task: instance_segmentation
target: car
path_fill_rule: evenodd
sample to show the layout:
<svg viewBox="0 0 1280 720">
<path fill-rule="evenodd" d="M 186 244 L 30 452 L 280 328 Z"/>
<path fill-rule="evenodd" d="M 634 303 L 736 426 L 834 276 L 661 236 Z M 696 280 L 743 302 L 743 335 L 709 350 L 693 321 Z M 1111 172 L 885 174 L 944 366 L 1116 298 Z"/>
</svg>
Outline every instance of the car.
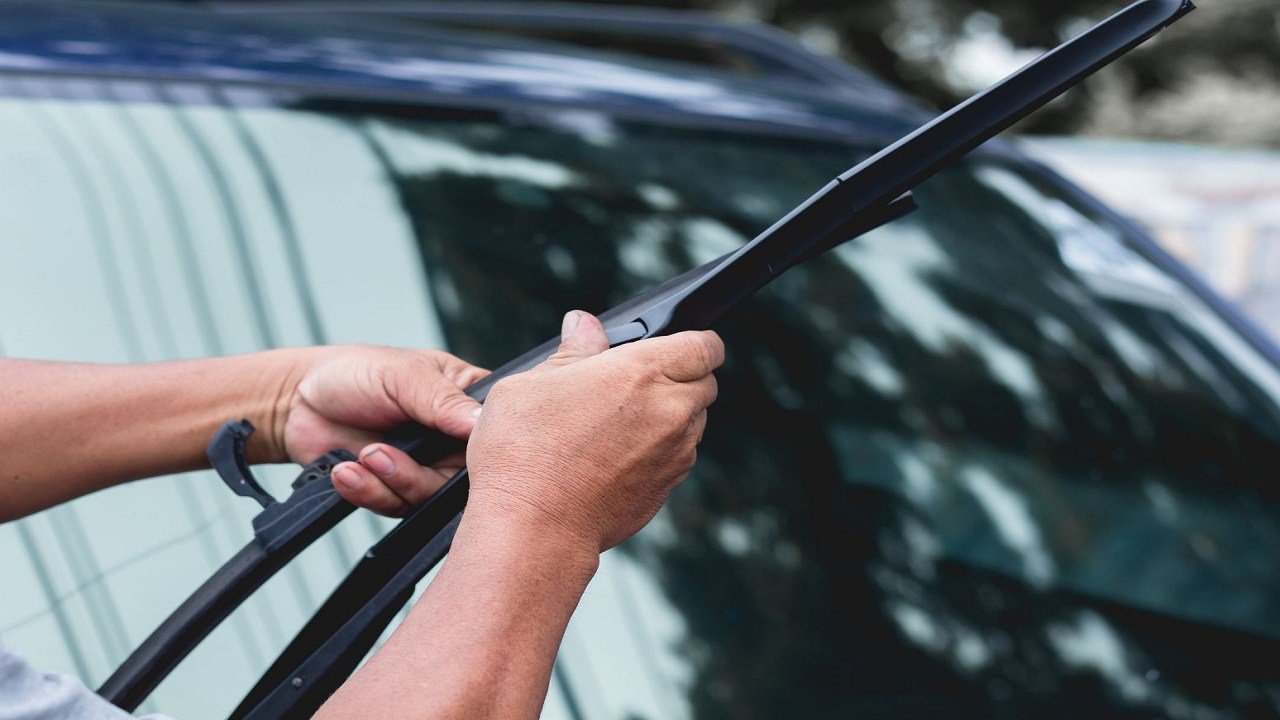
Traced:
<svg viewBox="0 0 1280 720">
<path fill-rule="evenodd" d="M 605 557 L 566 633 L 544 718 L 1008 717 L 1175 718 L 1266 717 L 1280 715 L 1280 507 L 1273 479 L 1280 455 L 1280 353 L 1263 335 L 1136 227 L 1007 142 L 993 142 L 918 188 L 919 211 L 794 268 L 718 325 L 729 351 L 697 467 L 649 528 Z M 740 245 L 843 170 L 916 126 L 928 113 L 871 79 L 841 82 L 820 70 L 788 81 L 699 62 L 498 31 L 481 23 L 362 20 L 358 9 L 310 13 L 156 4 L 11 0 L 0 6 L 0 228 L 0 352 L 7 356 L 102 362 L 155 362 L 318 342 L 441 347 L 493 367 L 553 335 L 566 308 L 600 310 Z M 209 471 L 120 486 L 0 527 L 0 639 L 43 669 L 72 672 L 94 687 L 209 573 L 247 541 L 254 504 L 233 496 Z M 186 660 L 142 708 L 188 718 L 224 716 L 349 567 L 391 522 L 360 511 L 293 563 Z M 264 473 L 279 495 L 295 471 L 280 466 Z M 626 10 L 596 37 L 627 29 Z M 737 48 L 727 24 L 716 43 Z"/>
</svg>

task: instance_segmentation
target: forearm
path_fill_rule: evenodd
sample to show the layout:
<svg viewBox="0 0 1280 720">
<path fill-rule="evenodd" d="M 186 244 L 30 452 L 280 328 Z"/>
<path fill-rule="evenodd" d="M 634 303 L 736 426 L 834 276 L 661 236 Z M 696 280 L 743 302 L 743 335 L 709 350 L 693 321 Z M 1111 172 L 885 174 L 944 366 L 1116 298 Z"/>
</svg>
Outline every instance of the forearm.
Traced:
<svg viewBox="0 0 1280 720">
<path fill-rule="evenodd" d="M 206 465 L 204 449 L 219 425 L 229 419 L 245 417 L 264 430 L 250 440 L 249 451 L 255 461 L 278 461 L 284 458 L 272 431 L 280 416 L 301 350 L 285 350 L 234 357 L 137 365 L 96 365 L 0 359 L 0 521 L 12 519 L 126 480 L 194 469 Z"/>
<path fill-rule="evenodd" d="M 368 663 L 330 699 L 317 716 L 326 720 L 373 717 L 392 719 L 473 717 L 534 718 L 543 704 L 552 668 L 565 627 L 598 563 L 598 552 L 577 540 L 559 541 L 544 529 L 526 528 L 483 510 L 469 508 L 441 571 L 404 622 Z"/>
</svg>

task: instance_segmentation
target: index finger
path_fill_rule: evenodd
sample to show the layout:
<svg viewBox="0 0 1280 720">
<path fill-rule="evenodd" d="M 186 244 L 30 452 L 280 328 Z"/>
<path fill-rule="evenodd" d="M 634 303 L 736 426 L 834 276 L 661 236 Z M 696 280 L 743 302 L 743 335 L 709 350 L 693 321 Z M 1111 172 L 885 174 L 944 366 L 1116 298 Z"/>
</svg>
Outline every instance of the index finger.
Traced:
<svg viewBox="0 0 1280 720">
<path fill-rule="evenodd" d="M 718 334 L 712 331 L 686 331 L 667 336 L 646 339 L 617 348 L 620 353 L 632 356 L 640 362 L 654 367 L 669 379 L 676 382 L 690 382 L 706 377 L 724 362 L 724 345 Z"/>
</svg>

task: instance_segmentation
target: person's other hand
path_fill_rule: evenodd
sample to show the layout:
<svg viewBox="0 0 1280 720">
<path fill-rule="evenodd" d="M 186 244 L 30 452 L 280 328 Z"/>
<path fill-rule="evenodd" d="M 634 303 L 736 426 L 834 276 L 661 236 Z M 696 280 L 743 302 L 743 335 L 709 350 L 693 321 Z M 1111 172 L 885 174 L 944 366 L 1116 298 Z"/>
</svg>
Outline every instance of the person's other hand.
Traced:
<svg viewBox="0 0 1280 720">
<path fill-rule="evenodd" d="M 420 466 L 405 453 L 376 440 L 381 431 L 411 420 L 463 440 L 471 435 L 480 406 L 462 390 L 489 373 L 444 352 L 357 346 L 322 348 L 307 356 L 285 394 L 280 442 L 288 458 L 303 465 L 333 449 L 346 449 L 358 455 L 358 462 L 339 463 L 332 471 L 333 485 L 348 502 L 385 514 L 399 515 L 430 497 L 464 463 L 461 452 L 430 467 Z"/>
<path fill-rule="evenodd" d="M 610 348 L 599 320 L 584 312 L 574 311 L 565 316 L 559 352 L 533 370 L 501 380 L 491 390 L 466 452 L 471 484 L 467 513 L 474 521 L 516 523 L 550 540 L 560 539 L 597 554 L 633 535 L 649 522 L 692 467 L 718 385 L 712 373 L 723 362 L 724 346 L 715 332 L 686 332 Z"/>
</svg>

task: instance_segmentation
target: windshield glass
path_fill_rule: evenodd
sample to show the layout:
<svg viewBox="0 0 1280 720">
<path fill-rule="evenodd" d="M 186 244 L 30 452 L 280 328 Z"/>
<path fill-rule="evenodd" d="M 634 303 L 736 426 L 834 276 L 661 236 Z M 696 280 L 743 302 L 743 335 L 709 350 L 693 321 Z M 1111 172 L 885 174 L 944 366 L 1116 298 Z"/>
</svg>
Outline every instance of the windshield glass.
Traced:
<svg viewBox="0 0 1280 720">
<path fill-rule="evenodd" d="M 1271 476 L 1280 456 L 1280 374 L 1190 291 L 1130 247 L 1121 230 L 1062 197 L 1047 180 L 1001 161 L 971 160 L 921 187 L 918 212 L 791 271 L 721 323 L 729 352 L 698 465 L 651 527 L 606 558 L 567 634 L 546 715 L 616 718 L 871 716 L 1222 717 L 1275 713 L 1280 692 L 1280 520 Z M 229 109 L 208 99 L 190 104 L 138 88 L 89 102 L 0 97 L 0 160 L 25 172 L 4 174 L 0 215 L 21 241 L 3 244 L 5 264 L 24 271 L 0 286 L 0 346 L 7 355 L 119 361 L 216 354 L 316 341 L 438 346 L 493 367 L 553 335 L 566 308 L 600 309 L 737 247 L 872 149 L 840 143 L 624 123 L 584 110 L 515 117 L 310 104 Z M 5 606 L 0 639 L 96 683 L 214 567 L 249 537 L 247 507 L 204 481 L 119 487 L 0 530 L 8 576 L 36 589 Z M 244 610 L 160 690 L 159 710 L 229 708 L 383 524 L 359 513 Z M 282 492 L 291 470 L 268 475 Z"/>
<path fill-rule="evenodd" d="M 1076 716 L 1102 702 L 1151 710 L 1188 701 L 1183 653 L 1235 631 L 1280 640 L 1280 527 L 1269 469 L 1279 458 L 1278 374 L 1183 287 L 1129 247 L 1117 229 L 1054 195 L 1042 182 L 1006 165 L 977 161 L 943 174 L 918 192 L 920 212 L 790 273 L 722 323 L 730 354 L 698 468 L 652 529 L 622 550 L 647 575 L 681 631 L 652 642 L 683 665 L 681 696 L 701 716 L 827 715 L 852 707 L 956 709 L 953 684 L 967 678 L 978 714 L 1013 695 L 1027 712 L 1039 704 L 1034 688 L 1084 684 L 1090 692 L 1035 709 Z M 862 155 L 841 145 L 611 127 L 591 135 L 470 123 L 412 122 L 366 117 L 355 120 L 389 160 L 401 201 L 412 216 L 450 345 L 493 365 L 545 337 L 565 307 L 605 308 L 663 279 L 736 247 Z M 1144 647 L 1144 633 L 1179 622 L 1189 628 L 1182 649 Z"/>
</svg>

